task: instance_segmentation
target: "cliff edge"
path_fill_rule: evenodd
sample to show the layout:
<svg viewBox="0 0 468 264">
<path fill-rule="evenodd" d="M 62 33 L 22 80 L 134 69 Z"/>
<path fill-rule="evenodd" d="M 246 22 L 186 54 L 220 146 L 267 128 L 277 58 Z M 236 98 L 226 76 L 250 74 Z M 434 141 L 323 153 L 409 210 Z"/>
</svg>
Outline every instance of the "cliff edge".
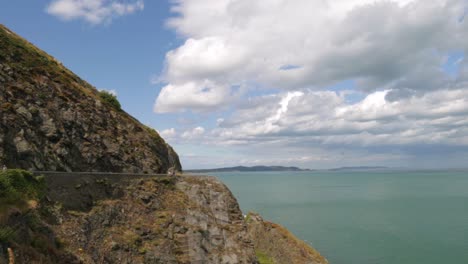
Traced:
<svg viewBox="0 0 468 264">
<path fill-rule="evenodd" d="M 285 263 L 296 264 L 327 264 L 328 262 L 319 252 L 303 241 L 297 238 L 285 228 L 280 225 L 266 221 L 258 214 L 254 213 L 249 213 L 246 218 L 246 223 L 248 227 L 248 231 L 254 243 L 254 247 L 258 258 L 261 262 L 275 264 Z"/>
<path fill-rule="evenodd" d="M 306 244 L 298 240 L 283 228 L 263 221 L 258 215 L 251 215 L 245 220 L 235 198 L 225 185 L 213 177 L 190 176 L 176 177 L 130 176 L 122 177 L 100 174 L 69 175 L 68 181 L 64 181 L 64 175 L 46 175 L 47 190 L 42 200 L 23 207 L 0 211 L 0 264 L 8 263 L 7 247 L 13 251 L 16 263 L 129 263 L 194 263 L 233 264 L 240 263 L 281 264 L 298 263 L 327 264 L 326 260 Z M 1 236 L 5 229 L 10 231 L 9 237 Z"/>
</svg>

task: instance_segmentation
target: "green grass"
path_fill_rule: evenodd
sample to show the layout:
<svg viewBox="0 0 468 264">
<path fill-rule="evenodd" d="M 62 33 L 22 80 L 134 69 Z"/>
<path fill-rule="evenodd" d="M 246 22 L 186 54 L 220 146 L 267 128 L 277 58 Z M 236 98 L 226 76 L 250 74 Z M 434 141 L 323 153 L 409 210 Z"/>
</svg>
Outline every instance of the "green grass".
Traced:
<svg viewBox="0 0 468 264">
<path fill-rule="evenodd" d="M 274 260 L 269 256 L 263 252 L 256 250 L 256 253 L 255 251 L 258 260 L 260 264 L 275 264 Z"/>
<path fill-rule="evenodd" d="M 253 219 L 251 218 L 252 216 L 251 217 L 252 212 L 250 212 L 246 215 L 245 220 L 246 223 L 251 223 L 249 222 Z"/>
<path fill-rule="evenodd" d="M 44 178 L 40 176 L 38 177 L 27 171 L 15 169 L 0 172 L 0 213 L 5 209 L 25 202 L 29 200 L 39 200 L 43 197 L 45 189 L 45 182 Z"/>
</svg>

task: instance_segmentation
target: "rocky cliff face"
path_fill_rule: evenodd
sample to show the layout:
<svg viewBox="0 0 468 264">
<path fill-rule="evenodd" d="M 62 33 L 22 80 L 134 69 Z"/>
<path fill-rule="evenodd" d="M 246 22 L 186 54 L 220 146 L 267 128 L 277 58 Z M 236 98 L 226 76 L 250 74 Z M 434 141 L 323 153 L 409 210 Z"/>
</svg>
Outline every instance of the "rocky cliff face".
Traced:
<svg viewBox="0 0 468 264">
<path fill-rule="evenodd" d="M 48 186 L 47 198 L 36 207 L 28 210 L 10 210 L 2 224 L 13 227 L 16 231 L 15 238 L 6 243 L 0 242 L 0 264 L 7 263 L 6 247 L 10 247 L 14 252 L 17 263 L 136 263 L 183 263 L 204 264 L 271 263 L 284 264 L 295 263 L 326 264 L 326 260 L 306 244 L 298 240 L 282 227 L 266 222 L 257 215 L 251 215 L 245 220 L 236 200 L 229 190 L 215 178 L 211 177 L 127 177 L 118 178 L 101 174 L 75 176 L 53 175 L 46 178 Z"/>
<path fill-rule="evenodd" d="M 0 25 L 0 162 L 10 167 L 38 170 L 132 172 L 165 173 L 171 166 L 181 170 L 179 159 L 174 150 L 152 129 L 145 126 L 126 113 L 114 107 L 100 98 L 96 89 L 64 67 L 52 57 Z"/>
<path fill-rule="evenodd" d="M 151 178 L 126 181 L 124 185 L 118 184 L 121 193 L 118 199 L 109 198 L 92 202 L 95 204 L 88 208 L 61 211 L 56 216 L 60 225 L 53 226 L 58 238 L 66 243 L 70 252 L 74 252 L 77 258 L 85 263 L 256 263 L 253 245 L 248 236 L 246 226 L 236 201 L 224 185 L 212 179 L 183 177 L 178 179 L 172 178 Z M 83 188 L 89 188 L 94 182 Z M 66 209 L 68 204 L 62 204 Z"/>
<path fill-rule="evenodd" d="M 298 239 L 285 228 L 277 224 L 266 221 L 259 215 L 254 213 L 249 213 L 246 219 L 249 235 L 253 238 L 256 254 L 263 262 L 270 263 L 308 264 L 328 264 L 328 261 L 317 251 L 304 242 Z"/>
</svg>

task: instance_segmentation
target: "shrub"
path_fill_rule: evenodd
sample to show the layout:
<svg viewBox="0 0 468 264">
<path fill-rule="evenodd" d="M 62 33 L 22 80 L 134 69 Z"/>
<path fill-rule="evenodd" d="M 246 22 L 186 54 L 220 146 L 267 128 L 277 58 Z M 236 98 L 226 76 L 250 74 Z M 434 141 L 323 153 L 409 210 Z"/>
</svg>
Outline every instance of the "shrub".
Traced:
<svg viewBox="0 0 468 264">
<path fill-rule="evenodd" d="M 121 106 L 116 96 L 107 91 L 103 90 L 102 90 L 100 91 L 99 92 L 99 96 L 102 101 L 108 104 L 114 108 L 115 109 L 120 111 L 121 110 Z"/>
<path fill-rule="evenodd" d="M 45 188 L 45 181 L 43 176 L 36 177 L 31 173 L 27 171 L 14 169 L 0 172 L 0 205 L 11 205 L 19 202 L 28 200 L 33 199 L 41 199 L 43 195 Z"/>
</svg>

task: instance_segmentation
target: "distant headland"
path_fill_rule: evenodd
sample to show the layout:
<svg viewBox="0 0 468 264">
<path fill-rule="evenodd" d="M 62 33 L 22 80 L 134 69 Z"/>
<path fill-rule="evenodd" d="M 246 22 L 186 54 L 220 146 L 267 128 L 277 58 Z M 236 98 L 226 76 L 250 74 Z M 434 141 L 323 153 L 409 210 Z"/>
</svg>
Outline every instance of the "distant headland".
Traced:
<svg viewBox="0 0 468 264">
<path fill-rule="evenodd" d="M 382 170 L 389 169 L 389 167 L 381 166 L 356 166 L 342 167 L 327 169 L 305 169 L 297 167 L 291 166 L 267 166 L 261 165 L 263 166 L 242 166 L 226 167 L 207 169 L 195 169 L 185 170 L 185 172 L 190 173 L 199 173 L 222 172 L 274 172 L 279 171 L 277 172 L 286 171 L 294 172 L 309 171 L 333 171 L 337 172 L 342 171 L 361 171 L 378 170 Z"/>
<path fill-rule="evenodd" d="M 268 171 L 266 172 L 272 171 L 270 172 L 277 171 L 312 171 L 309 169 L 303 169 L 296 167 L 274 166 L 254 166 L 250 167 L 244 166 L 236 166 L 234 167 L 228 167 L 209 169 L 203 169 L 185 170 L 185 172 L 192 173 L 199 173 L 220 172 L 257 172 Z"/>
<path fill-rule="evenodd" d="M 372 170 L 376 170 L 389 169 L 388 167 L 382 166 L 358 166 L 356 167 L 341 167 L 337 168 L 329 169 L 329 171 L 361 171 Z"/>
</svg>

